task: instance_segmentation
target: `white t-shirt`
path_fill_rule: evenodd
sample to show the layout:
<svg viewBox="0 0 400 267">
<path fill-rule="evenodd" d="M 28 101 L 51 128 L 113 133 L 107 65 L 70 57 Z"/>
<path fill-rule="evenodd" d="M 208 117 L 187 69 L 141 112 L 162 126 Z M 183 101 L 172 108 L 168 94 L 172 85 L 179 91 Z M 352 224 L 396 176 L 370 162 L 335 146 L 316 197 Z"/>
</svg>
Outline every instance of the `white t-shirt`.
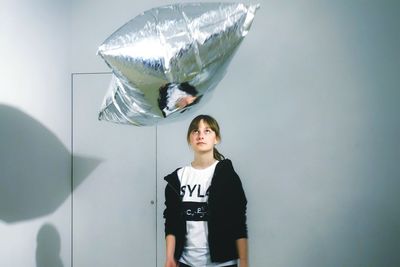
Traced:
<svg viewBox="0 0 400 267">
<path fill-rule="evenodd" d="M 234 260 L 222 263 L 211 263 L 210 254 L 208 243 L 208 227 L 207 222 L 208 218 L 207 209 L 207 204 L 209 189 L 216 165 L 217 165 L 218 161 L 204 169 L 196 169 L 189 165 L 178 170 L 178 176 L 181 184 L 180 193 L 183 198 L 183 207 L 186 220 L 187 232 L 185 245 L 180 261 L 188 265 L 199 267 L 219 267 L 237 264 L 237 260 Z"/>
</svg>

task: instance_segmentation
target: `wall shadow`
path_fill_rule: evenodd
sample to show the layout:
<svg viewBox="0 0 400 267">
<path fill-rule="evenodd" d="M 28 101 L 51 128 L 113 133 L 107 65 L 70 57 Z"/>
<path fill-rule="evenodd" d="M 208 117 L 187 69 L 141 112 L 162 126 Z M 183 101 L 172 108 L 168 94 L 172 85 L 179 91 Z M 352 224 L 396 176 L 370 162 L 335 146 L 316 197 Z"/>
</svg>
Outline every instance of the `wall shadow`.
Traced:
<svg viewBox="0 0 400 267">
<path fill-rule="evenodd" d="M 10 223 L 36 218 L 54 212 L 67 198 L 71 193 L 71 153 L 57 137 L 42 124 L 27 114 L 15 108 L 5 105 L 0 105 L 0 220 Z M 88 157 L 78 156 L 73 159 L 86 170 L 74 181 L 74 189 L 96 168 L 101 160 Z"/>
<path fill-rule="evenodd" d="M 57 230 L 53 225 L 49 224 L 44 224 L 41 228 L 38 233 L 37 237 L 36 258 L 36 267 L 64 267 L 64 266 L 60 257 L 61 245 L 61 239 L 60 235 Z"/>
</svg>

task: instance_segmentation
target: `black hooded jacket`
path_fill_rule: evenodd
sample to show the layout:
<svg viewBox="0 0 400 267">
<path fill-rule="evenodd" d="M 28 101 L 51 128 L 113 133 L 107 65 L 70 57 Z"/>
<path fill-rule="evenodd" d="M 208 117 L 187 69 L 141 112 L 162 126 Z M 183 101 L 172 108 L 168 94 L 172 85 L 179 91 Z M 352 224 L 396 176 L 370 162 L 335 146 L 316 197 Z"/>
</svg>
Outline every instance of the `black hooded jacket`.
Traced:
<svg viewBox="0 0 400 267">
<path fill-rule="evenodd" d="M 228 158 L 219 162 L 216 166 L 209 191 L 208 206 L 208 239 L 211 258 L 212 262 L 223 262 L 239 258 L 238 257 L 236 245 L 236 240 L 240 238 L 247 238 L 246 209 L 247 202 L 243 188 L 239 177 L 233 168 L 232 163 Z M 174 235 L 176 240 L 174 257 L 177 261 L 181 256 L 184 246 L 186 238 L 186 223 L 182 209 L 182 198 L 180 195 L 180 182 L 177 173 L 178 169 L 164 178 L 168 183 L 165 189 L 165 203 L 166 207 L 164 211 L 165 225 L 165 235 Z"/>
</svg>

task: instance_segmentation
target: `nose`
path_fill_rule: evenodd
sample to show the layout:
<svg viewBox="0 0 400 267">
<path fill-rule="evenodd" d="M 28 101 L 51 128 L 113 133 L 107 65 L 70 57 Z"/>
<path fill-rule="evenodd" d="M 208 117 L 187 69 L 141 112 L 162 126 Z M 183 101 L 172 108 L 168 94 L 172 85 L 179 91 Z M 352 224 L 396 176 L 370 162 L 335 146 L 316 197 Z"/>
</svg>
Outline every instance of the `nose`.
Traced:
<svg viewBox="0 0 400 267">
<path fill-rule="evenodd" d="M 198 139 L 204 139 L 204 133 L 201 131 L 199 131 L 198 134 L 197 138 L 198 136 Z"/>
</svg>

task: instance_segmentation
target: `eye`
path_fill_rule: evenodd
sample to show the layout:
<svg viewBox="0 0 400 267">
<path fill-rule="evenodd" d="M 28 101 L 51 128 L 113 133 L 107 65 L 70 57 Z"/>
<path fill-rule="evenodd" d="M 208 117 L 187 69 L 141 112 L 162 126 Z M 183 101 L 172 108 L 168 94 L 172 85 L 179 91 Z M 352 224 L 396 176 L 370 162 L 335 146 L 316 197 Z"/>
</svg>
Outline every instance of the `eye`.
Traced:
<svg viewBox="0 0 400 267">
<path fill-rule="evenodd" d="M 206 129 L 205 132 L 206 134 L 210 134 L 214 132 L 213 131 L 212 129 Z"/>
</svg>

